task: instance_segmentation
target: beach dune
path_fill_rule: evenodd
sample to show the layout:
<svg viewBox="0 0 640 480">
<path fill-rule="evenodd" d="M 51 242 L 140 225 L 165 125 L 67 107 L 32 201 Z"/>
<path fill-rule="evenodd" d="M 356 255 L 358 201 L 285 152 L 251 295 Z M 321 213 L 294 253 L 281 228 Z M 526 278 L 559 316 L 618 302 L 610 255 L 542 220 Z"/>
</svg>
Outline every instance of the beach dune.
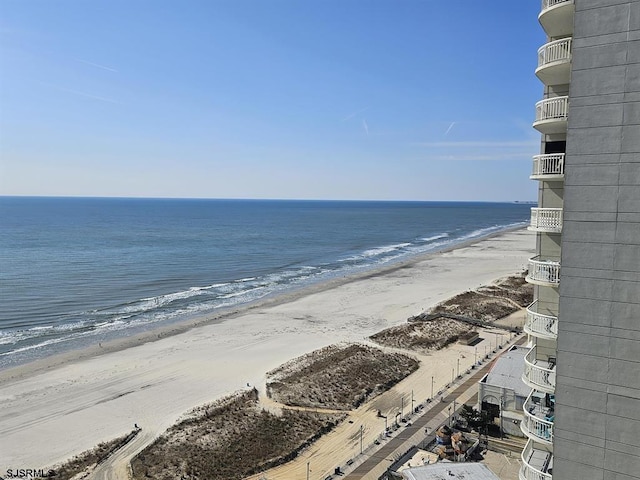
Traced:
<svg viewBox="0 0 640 480">
<path fill-rule="evenodd" d="M 240 311 L 221 319 L 200 324 L 171 335 L 158 332 L 90 351 L 78 352 L 0 372 L 0 475 L 10 468 L 47 468 L 95 445 L 127 433 L 137 423 L 143 432 L 125 454 L 130 458 L 191 408 L 251 385 L 263 389 L 266 372 L 299 355 L 339 341 L 360 341 L 380 330 L 400 323 L 454 294 L 489 283 L 497 278 L 522 271 L 535 248 L 535 236 L 524 229 L 501 234 L 442 253 L 428 255 L 404 264 L 362 276 L 339 280 Z"/>
</svg>

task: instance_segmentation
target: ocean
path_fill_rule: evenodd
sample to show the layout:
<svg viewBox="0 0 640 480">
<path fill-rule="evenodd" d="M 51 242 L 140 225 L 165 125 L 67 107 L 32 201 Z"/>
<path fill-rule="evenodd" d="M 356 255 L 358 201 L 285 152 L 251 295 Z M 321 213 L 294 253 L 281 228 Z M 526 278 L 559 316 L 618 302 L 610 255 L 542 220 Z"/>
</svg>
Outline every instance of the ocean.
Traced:
<svg viewBox="0 0 640 480">
<path fill-rule="evenodd" d="M 372 270 L 528 223 L 530 205 L 511 203 L 256 200 L 211 200 L 0 197 L 0 369 L 173 323 L 218 312 L 271 296 L 338 278 Z"/>
</svg>

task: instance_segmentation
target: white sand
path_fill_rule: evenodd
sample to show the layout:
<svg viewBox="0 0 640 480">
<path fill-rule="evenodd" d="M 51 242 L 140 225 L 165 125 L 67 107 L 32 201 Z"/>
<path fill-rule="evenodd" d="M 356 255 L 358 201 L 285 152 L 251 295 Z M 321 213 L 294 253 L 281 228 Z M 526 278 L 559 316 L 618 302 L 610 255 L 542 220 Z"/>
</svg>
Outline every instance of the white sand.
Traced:
<svg viewBox="0 0 640 480">
<path fill-rule="evenodd" d="M 55 365 L 45 369 L 42 362 L 0 373 L 0 474 L 8 468 L 44 468 L 127 432 L 137 423 L 144 431 L 125 452 L 129 457 L 176 421 L 186 410 L 242 388 L 248 384 L 262 386 L 267 371 L 296 356 L 338 341 L 358 341 L 384 328 L 402 323 L 408 318 L 457 293 L 523 270 L 535 247 L 535 236 L 523 230 L 496 236 L 462 248 L 430 256 L 402 267 L 322 288 L 278 302 L 252 308 L 223 321 L 195 327 L 184 332 L 127 348 L 87 357 L 74 353 L 56 361 Z"/>
</svg>

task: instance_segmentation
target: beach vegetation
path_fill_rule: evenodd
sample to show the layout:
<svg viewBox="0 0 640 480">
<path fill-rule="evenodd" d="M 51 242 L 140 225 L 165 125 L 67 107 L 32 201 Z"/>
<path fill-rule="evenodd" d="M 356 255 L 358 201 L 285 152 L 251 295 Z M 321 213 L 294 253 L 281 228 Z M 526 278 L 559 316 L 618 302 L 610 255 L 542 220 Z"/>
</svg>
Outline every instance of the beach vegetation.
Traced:
<svg viewBox="0 0 640 480">
<path fill-rule="evenodd" d="M 427 314 L 452 314 L 486 322 L 493 322 L 513 313 L 525 307 L 533 301 L 533 286 L 525 281 L 525 273 L 502 278 L 492 285 L 480 287 L 476 290 L 469 291 L 458 294 L 435 306 Z"/>
<path fill-rule="evenodd" d="M 62 464 L 54 466 L 50 471 L 48 476 L 53 477 L 57 480 L 66 480 L 74 478 L 83 478 L 91 473 L 95 468 L 106 460 L 114 453 L 129 442 L 140 432 L 137 428 L 126 434 L 111 441 L 103 442 L 91 449 L 79 454 Z"/>
<path fill-rule="evenodd" d="M 473 326 L 466 322 L 447 318 L 438 317 L 423 321 L 409 322 L 405 324 L 389 328 L 370 336 L 371 340 L 381 345 L 394 348 L 405 349 L 423 353 L 444 348 L 449 345 L 456 342 L 463 335 L 473 330 Z"/>
<path fill-rule="evenodd" d="M 355 344 L 339 344 L 326 347 L 294 359 L 267 373 L 267 395 L 276 401 L 288 405 L 313 408 L 323 408 L 339 410 L 350 410 L 387 390 L 419 368 L 419 362 L 414 358 L 405 354 L 384 351 L 371 345 Z"/>
<path fill-rule="evenodd" d="M 150 478 L 164 480 L 180 478 L 215 480 L 238 480 L 292 460 L 304 449 L 320 437 L 334 428 L 344 418 L 344 414 L 330 414 L 284 409 L 279 412 L 271 412 L 260 407 L 257 390 L 253 389 L 224 398 L 212 404 L 198 407 L 143 450 L 132 460 L 131 465 L 134 479 L 141 480 Z"/>
</svg>

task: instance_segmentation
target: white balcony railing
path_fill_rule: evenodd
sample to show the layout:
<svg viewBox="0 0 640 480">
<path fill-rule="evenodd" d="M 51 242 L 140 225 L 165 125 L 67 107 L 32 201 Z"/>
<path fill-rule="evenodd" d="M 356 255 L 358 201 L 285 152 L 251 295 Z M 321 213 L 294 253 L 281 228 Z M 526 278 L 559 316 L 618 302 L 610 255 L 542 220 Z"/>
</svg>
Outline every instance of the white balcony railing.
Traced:
<svg viewBox="0 0 640 480">
<path fill-rule="evenodd" d="M 551 444 L 553 440 L 553 432 L 554 416 L 553 409 L 544 407 L 539 393 L 533 390 L 525 402 L 524 407 L 524 416 L 521 425 L 521 429 L 525 435 L 537 441 L 547 444 Z"/>
<path fill-rule="evenodd" d="M 569 104 L 568 100 L 568 96 L 562 96 L 545 99 L 536 103 L 536 118 L 532 126 L 541 133 L 546 135 L 561 134 L 566 134 L 567 129 L 568 109 Z"/>
<path fill-rule="evenodd" d="M 564 165 L 565 153 L 559 153 L 557 154 L 551 154 L 537 155 L 533 157 L 533 166 L 531 178 L 534 179 L 557 178 L 564 178 Z"/>
<path fill-rule="evenodd" d="M 571 59 L 571 51 L 572 39 L 571 37 L 553 41 L 546 44 L 539 48 L 538 53 L 538 68 L 542 67 L 549 64 L 557 62 L 569 62 Z"/>
<path fill-rule="evenodd" d="M 542 0 L 542 11 L 563 3 L 574 3 L 574 0 Z"/>
<path fill-rule="evenodd" d="M 548 393 L 554 393 L 556 382 L 555 363 L 548 360 L 538 359 L 535 345 L 525 356 L 525 368 L 523 374 L 523 381 L 532 388 Z"/>
<path fill-rule="evenodd" d="M 553 466 L 553 453 L 548 451 L 534 448 L 533 440 L 529 440 L 521 453 L 522 463 L 519 475 L 520 480 L 552 480 L 552 474 L 547 472 Z"/>
<path fill-rule="evenodd" d="M 528 263 L 528 273 L 526 279 L 528 282 L 540 285 L 553 286 L 558 286 L 560 279 L 560 264 L 558 261 L 542 259 L 539 255 L 530 259 Z"/>
<path fill-rule="evenodd" d="M 538 299 L 526 308 L 526 321 L 524 327 L 525 332 L 534 336 L 543 338 L 556 339 L 558 332 L 558 320 L 557 316 L 539 313 L 538 310 Z"/>
<path fill-rule="evenodd" d="M 574 13 L 575 11 L 574 0 L 543 0 L 541 9 L 538 18 L 548 37 L 556 38 L 573 34 Z"/>
<path fill-rule="evenodd" d="M 566 120 L 568 115 L 568 96 L 563 96 L 559 97 L 555 97 L 543 100 L 536 103 L 536 122 L 539 122 L 551 120 Z"/>
<path fill-rule="evenodd" d="M 562 230 L 562 217 L 563 213 L 561 208 L 531 208 L 531 218 L 529 230 L 536 231 L 554 233 L 560 233 Z"/>
</svg>

